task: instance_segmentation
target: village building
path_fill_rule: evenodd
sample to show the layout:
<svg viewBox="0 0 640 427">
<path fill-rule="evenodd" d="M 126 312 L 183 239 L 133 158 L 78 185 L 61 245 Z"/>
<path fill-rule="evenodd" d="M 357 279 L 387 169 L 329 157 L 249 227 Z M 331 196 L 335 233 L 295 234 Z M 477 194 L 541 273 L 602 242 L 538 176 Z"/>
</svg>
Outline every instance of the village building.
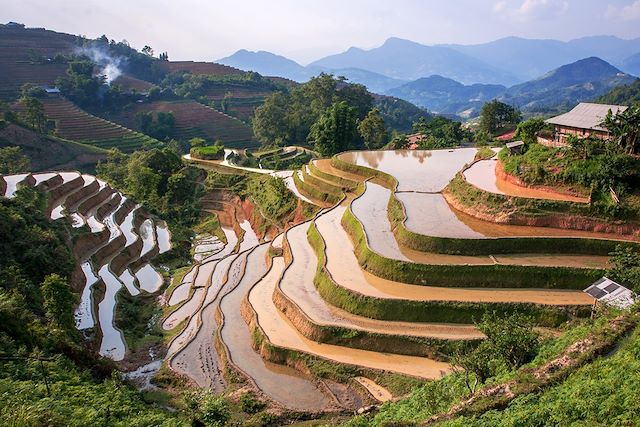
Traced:
<svg viewBox="0 0 640 427">
<path fill-rule="evenodd" d="M 511 155 L 516 154 L 521 154 L 525 144 L 523 141 L 512 141 L 514 142 L 510 142 L 506 143 L 506 147 L 509 151 L 510 156 Z"/>
<path fill-rule="evenodd" d="M 413 134 L 407 135 L 406 140 L 405 148 L 411 150 L 415 150 L 419 148 L 419 143 L 425 139 L 426 135 L 418 133 Z"/>
<path fill-rule="evenodd" d="M 572 135 L 584 138 L 591 136 L 606 140 L 610 138 L 609 132 L 601 124 L 604 119 L 610 110 L 615 114 L 624 111 L 629 107 L 624 106 L 603 104 L 587 103 L 580 103 L 570 111 L 551 118 L 544 121 L 548 124 L 554 125 L 555 129 L 551 140 L 545 138 L 539 137 L 537 141 L 544 145 L 553 146 L 563 146 L 568 143 L 567 138 Z"/>
</svg>

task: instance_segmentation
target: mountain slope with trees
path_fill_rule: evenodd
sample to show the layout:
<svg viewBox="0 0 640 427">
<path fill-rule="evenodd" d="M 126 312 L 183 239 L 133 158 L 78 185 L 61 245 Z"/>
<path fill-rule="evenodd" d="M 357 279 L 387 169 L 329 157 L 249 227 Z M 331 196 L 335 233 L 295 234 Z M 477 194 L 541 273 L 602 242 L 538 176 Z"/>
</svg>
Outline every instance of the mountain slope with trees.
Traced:
<svg viewBox="0 0 640 427">
<path fill-rule="evenodd" d="M 437 113 L 452 114 L 463 116 L 472 116 L 476 114 L 484 103 L 493 99 L 506 91 L 506 87 L 499 85 L 478 84 L 464 85 L 454 80 L 436 75 L 419 79 L 388 91 L 389 94 L 408 101 Z"/>
<path fill-rule="evenodd" d="M 626 74 L 599 58 L 591 57 L 558 68 L 537 79 L 509 88 L 504 95 L 497 99 L 517 107 L 524 111 L 537 112 L 556 112 L 569 109 L 579 102 L 593 99 L 607 92 L 617 86 L 629 84 L 635 81 L 635 77 Z"/>
</svg>

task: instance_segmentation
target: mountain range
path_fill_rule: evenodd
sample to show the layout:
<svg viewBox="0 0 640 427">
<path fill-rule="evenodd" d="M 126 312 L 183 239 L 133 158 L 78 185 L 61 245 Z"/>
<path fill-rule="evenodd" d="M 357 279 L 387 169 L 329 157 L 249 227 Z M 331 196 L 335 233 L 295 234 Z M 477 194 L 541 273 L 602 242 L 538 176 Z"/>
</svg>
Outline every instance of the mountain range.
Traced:
<svg viewBox="0 0 640 427">
<path fill-rule="evenodd" d="M 397 38 L 390 38 L 382 46 L 368 50 L 353 47 L 344 52 L 319 59 L 306 66 L 284 57 L 267 52 L 252 52 L 241 50 L 230 56 L 215 61 L 238 68 L 256 71 L 262 74 L 282 76 L 298 81 L 305 81 L 321 72 L 326 72 L 345 77 L 353 82 L 363 84 L 372 92 L 395 96 L 436 112 L 466 117 L 475 115 L 485 102 L 496 97 L 528 111 L 554 111 L 576 102 L 599 96 L 617 85 L 631 83 L 634 79 L 630 74 L 640 75 L 640 39 L 626 40 L 611 36 L 593 36 L 568 41 L 527 39 L 516 37 L 507 37 L 488 43 L 472 45 L 441 45 L 429 46 Z"/>
<path fill-rule="evenodd" d="M 563 65 L 593 56 L 598 57 L 631 74 L 640 74 L 640 38 L 627 40 L 612 36 L 591 36 L 568 41 L 527 39 L 516 37 L 509 37 L 482 44 L 468 45 L 441 45 L 429 46 L 398 38 L 389 38 L 382 46 L 368 50 L 352 47 L 344 52 L 318 59 L 305 67 L 285 57 L 262 51 L 256 52 L 241 50 L 230 56 L 215 61 L 245 70 L 251 70 L 268 75 L 273 74 L 299 81 L 305 81 L 323 71 L 337 73 L 342 70 L 346 78 L 351 74 L 358 75 L 364 85 L 369 77 L 375 80 L 381 80 L 380 75 L 393 79 L 381 85 L 388 90 L 395 80 L 411 81 L 436 74 L 453 79 L 464 84 L 487 83 L 509 86 L 533 79 Z"/>
<path fill-rule="evenodd" d="M 464 85 L 454 80 L 436 75 L 416 80 L 387 91 L 388 94 L 406 100 L 440 114 L 453 114 L 464 118 L 476 116 L 484 103 L 495 98 L 515 106 L 526 112 L 555 112 L 568 109 L 581 101 L 592 100 L 606 93 L 615 87 L 633 83 L 637 78 L 623 72 L 597 57 L 589 57 L 560 67 L 530 81 L 509 87 L 485 84 Z"/>
</svg>

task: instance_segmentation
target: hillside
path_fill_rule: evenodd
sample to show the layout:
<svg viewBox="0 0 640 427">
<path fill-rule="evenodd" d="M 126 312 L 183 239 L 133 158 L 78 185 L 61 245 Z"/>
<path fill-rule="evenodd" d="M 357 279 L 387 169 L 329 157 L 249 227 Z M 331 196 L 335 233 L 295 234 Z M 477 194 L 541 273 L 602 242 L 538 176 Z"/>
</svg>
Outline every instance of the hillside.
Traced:
<svg viewBox="0 0 640 427">
<path fill-rule="evenodd" d="M 0 129 L 0 148 L 11 146 L 18 146 L 22 148 L 22 153 L 29 158 L 32 171 L 36 172 L 52 170 L 77 170 L 87 173 L 94 173 L 97 162 L 106 158 L 107 152 L 98 148 L 53 137 L 40 135 L 28 129 L 10 123 L 5 129 Z"/>
<path fill-rule="evenodd" d="M 621 68 L 626 71 L 636 76 L 640 76 L 640 52 L 625 59 L 621 64 Z"/>
<path fill-rule="evenodd" d="M 502 101 L 518 107 L 524 111 L 533 112 L 552 112 L 570 108 L 580 101 L 593 99 L 604 94 L 616 86 L 633 83 L 635 77 L 626 74 L 599 58 L 591 57 L 558 68 L 537 79 L 509 88 L 505 94 L 498 98 Z"/>
<path fill-rule="evenodd" d="M 66 64 L 53 63 L 49 60 L 59 53 L 71 53 L 76 47 L 76 37 L 71 35 L 42 29 L 29 29 L 10 27 L 0 24 L 0 99 L 9 100 L 15 98 L 24 83 L 32 83 L 40 85 L 53 85 L 56 78 L 63 76 L 67 68 Z"/>
<path fill-rule="evenodd" d="M 211 141 L 222 140 L 225 146 L 232 148 L 250 148 L 258 145 L 254 139 L 251 127 L 237 119 L 194 101 L 185 100 L 183 101 L 158 101 L 133 104 L 114 114 L 107 116 L 112 120 L 132 129 L 140 130 L 140 124 L 135 116 L 140 112 L 173 112 L 176 122 L 176 133 L 174 137 L 181 140 L 186 140 L 196 137 L 201 137 Z"/>
<path fill-rule="evenodd" d="M 85 143 L 101 148 L 117 148 L 124 152 L 132 152 L 144 146 L 158 144 L 157 140 L 114 123 L 89 114 L 61 96 L 51 96 L 41 99 L 47 118 L 55 121 L 56 126 L 55 133 L 62 138 Z M 21 112 L 25 109 L 20 102 L 14 105 L 16 111 Z"/>
<path fill-rule="evenodd" d="M 628 85 L 618 86 L 607 93 L 596 99 L 596 102 L 606 104 L 621 105 L 625 105 L 629 106 L 635 104 L 640 103 L 640 79 L 636 79 L 634 82 Z"/>
<path fill-rule="evenodd" d="M 472 116 L 477 114 L 484 103 L 505 92 L 506 88 L 501 85 L 488 85 L 482 84 L 464 85 L 454 80 L 436 75 L 419 79 L 388 91 L 387 93 L 410 102 L 418 106 L 426 108 L 435 113 L 455 114 L 461 116 Z"/>
<path fill-rule="evenodd" d="M 414 426 L 422 425 L 455 426 L 493 426 L 588 425 L 637 425 L 638 406 L 628 403 L 634 396 L 635 385 L 640 379 L 639 369 L 640 331 L 637 312 L 627 314 L 579 326 L 543 344 L 538 357 L 515 373 L 504 374 L 473 395 L 469 395 L 460 373 L 418 388 L 407 398 L 385 406 L 375 415 L 357 417 L 346 425 L 353 427 L 393 425 Z"/>
<path fill-rule="evenodd" d="M 171 73 L 181 71 L 185 71 L 194 74 L 213 75 L 217 76 L 233 74 L 242 74 L 241 70 L 221 64 L 209 62 L 183 61 L 158 61 L 160 70 L 161 69 L 166 73 Z"/>
<path fill-rule="evenodd" d="M 333 69 L 356 68 L 368 70 L 394 78 L 405 80 L 413 80 L 426 76 L 437 74 L 459 81 L 466 84 L 477 83 L 512 84 L 519 80 L 511 74 L 496 67 L 446 47 L 436 46 L 427 46 L 397 38 L 390 38 L 382 46 L 369 50 L 365 50 L 353 47 L 342 53 L 325 57 L 314 62 L 310 65 Z"/>
</svg>

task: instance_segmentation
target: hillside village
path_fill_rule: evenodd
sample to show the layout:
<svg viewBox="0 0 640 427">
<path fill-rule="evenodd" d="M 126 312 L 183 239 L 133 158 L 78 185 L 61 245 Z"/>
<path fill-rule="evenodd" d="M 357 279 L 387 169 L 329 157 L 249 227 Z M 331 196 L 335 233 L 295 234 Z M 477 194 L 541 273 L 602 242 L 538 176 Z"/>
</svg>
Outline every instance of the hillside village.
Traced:
<svg viewBox="0 0 640 427">
<path fill-rule="evenodd" d="M 0 314 L 0 424 L 7 425 L 275 426 L 280 425 L 412 426 L 425 425 L 638 425 L 637 383 L 640 379 L 638 293 L 640 289 L 640 81 L 633 57 L 640 51 L 639 41 L 600 37 L 557 43 L 509 37 L 484 45 L 424 45 L 393 37 L 370 51 L 356 48 L 303 65 L 270 53 L 243 50 L 214 62 L 172 60 L 172 52 L 156 52 L 149 44 L 138 49 L 104 35 L 96 39 L 10 22 L 0 25 Z M 533 69 L 522 46 L 549 56 Z M 489 51 L 500 48 L 512 55 L 498 67 Z"/>
</svg>

